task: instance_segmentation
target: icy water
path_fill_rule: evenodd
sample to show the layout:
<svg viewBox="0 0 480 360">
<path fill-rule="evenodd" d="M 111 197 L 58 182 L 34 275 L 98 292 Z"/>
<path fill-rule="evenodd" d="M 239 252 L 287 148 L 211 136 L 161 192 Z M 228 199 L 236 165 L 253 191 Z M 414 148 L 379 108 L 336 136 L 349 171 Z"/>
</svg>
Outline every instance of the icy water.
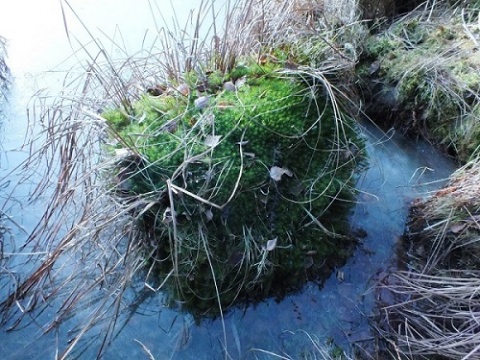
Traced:
<svg viewBox="0 0 480 360">
<path fill-rule="evenodd" d="M 147 348 L 155 359 L 224 359 L 226 349 L 231 359 L 270 359 L 275 357 L 270 352 L 296 359 L 314 350 L 309 335 L 322 343 L 331 342 L 346 348 L 351 342 L 363 347 L 372 339 L 368 329 L 368 318 L 373 312 L 374 295 L 371 289 L 375 282 L 391 265 L 396 242 L 403 231 L 409 203 L 417 196 L 424 196 L 438 188 L 454 169 L 454 164 L 426 144 L 410 142 L 393 132 L 383 133 L 370 125 L 363 127 L 366 139 L 370 165 L 361 175 L 357 187 L 362 192 L 351 218 L 351 227 L 366 234 L 351 259 L 323 284 L 309 283 L 298 293 L 286 297 L 280 302 L 270 299 L 247 309 L 237 309 L 227 313 L 224 320 L 227 341 L 225 345 L 221 320 L 206 320 L 198 323 L 189 315 L 164 306 L 162 294 L 147 293 L 142 301 L 124 311 L 123 327 L 106 352 L 104 359 L 149 359 Z M 63 14 L 58 0 L 22 0 L 9 2 L 0 14 L 0 34 L 9 40 L 9 64 L 12 70 L 13 80 L 8 103 L 4 112 L 0 141 L 1 178 L 19 164 L 29 153 L 20 147 L 29 130 L 26 110 L 31 96 L 44 89 L 53 95 L 61 90 L 64 71 L 86 58 L 80 49 L 90 38 L 67 6 L 71 6 L 89 29 L 106 44 L 113 39 L 122 43 L 125 51 L 132 55 L 155 33 L 157 17 L 152 16 L 151 4 L 157 4 L 166 20 L 172 17 L 168 1 L 108 0 L 80 0 L 65 2 Z M 33 321 L 16 331 L 0 330 L 0 359 L 53 359 L 57 348 L 66 346 L 64 337 L 53 333 L 42 335 L 42 321 Z M 42 212 L 41 203 L 28 204 L 28 196 L 38 180 L 33 177 L 17 185 L 15 181 L 21 175 L 15 171 L 6 183 L 0 185 L 3 197 L 12 190 L 17 201 L 4 208 L 24 230 L 14 231 L 15 241 L 21 243 Z M 175 0 L 176 15 L 183 19 L 199 1 Z M 94 358 L 98 339 L 86 337 L 94 344 L 77 357 L 84 359 Z M 129 291 L 133 296 L 143 290 L 143 284 L 137 284 Z M 80 310 L 71 319 L 81 321 L 83 316 Z M 47 319 L 54 315 L 47 312 L 40 319 Z M 66 37 L 65 28 L 70 32 L 70 38 Z"/>
</svg>

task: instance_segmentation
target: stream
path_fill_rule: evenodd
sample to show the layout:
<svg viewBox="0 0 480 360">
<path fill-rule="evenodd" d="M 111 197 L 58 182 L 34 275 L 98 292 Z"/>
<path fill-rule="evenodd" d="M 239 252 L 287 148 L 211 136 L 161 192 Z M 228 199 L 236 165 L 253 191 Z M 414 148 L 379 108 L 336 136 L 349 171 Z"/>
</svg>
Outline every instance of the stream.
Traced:
<svg viewBox="0 0 480 360">
<path fill-rule="evenodd" d="M 367 322 L 374 309 L 375 295 L 372 289 L 378 279 L 395 264 L 395 246 L 403 232 L 409 205 L 415 198 L 425 196 L 441 187 L 455 168 L 455 164 L 427 143 L 411 141 L 392 131 L 382 132 L 370 123 L 361 123 L 361 128 L 366 140 L 369 163 L 358 179 L 359 198 L 350 218 L 351 229 L 365 233 L 354 255 L 322 284 L 309 282 L 300 292 L 286 296 L 281 302 L 271 298 L 244 309 L 234 309 L 226 313 L 223 325 L 220 319 L 196 322 L 191 315 L 165 306 L 163 293 L 149 293 L 122 315 L 122 327 L 105 353 L 104 359 L 152 359 L 146 350 L 156 359 L 224 359 L 225 348 L 232 359 L 272 359 L 274 353 L 298 359 L 314 351 L 315 343 L 331 343 L 346 349 L 353 343 L 366 348 L 373 337 Z M 46 90 L 53 95 L 62 91 L 64 73 L 86 59 L 81 44 L 87 44 L 89 38 L 78 21 L 63 14 L 58 0 L 29 1 L 22 0 L 10 3 L 0 14 L 0 35 L 8 39 L 8 62 L 12 73 L 12 84 L 1 116 L 0 151 L 0 177 L 6 180 L 0 184 L 0 194 L 5 203 L 2 210 L 11 216 L 18 228 L 11 231 L 14 241 L 20 245 L 42 215 L 42 202 L 29 203 L 28 198 L 39 179 L 22 177 L 20 169 L 5 177 L 28 156 L 28 149 L 21 148 L 26 134 L 30 131 L 27 109 L 31 106 L 30 99 L 35 93 Z M 87 27 L 107 41 L 117 35 L 130 55 L 154 33 L 156 17 L 152 16 L 151 2 L 131 0 L 78 0 L 69 2 Z M 57 348 L 64 346 L 69 336 L 64 332 L 54 332 L 44 335 L 41 321 L 33 321 L 13 332 L 0 327 L 0 358 L 5 359 L 54 359 Z M 83 359 L 93 359 L 99 340 L 93 335 L 86 340 L 92 344 L 77 355 Z M 175 1 L 177 18 L 186 18 L 190 8 L 199 1 Z M 0 272 L 0 297 L 10 288 L 6 275 Z M 66 328 L 83 319 L 81 309 L 65 324 Z M 129 291 L 133 299 L 142 291 L 143 283 L 133 285 Z M 54 316 L 47 311 L 42 318 Z M 65 26 L 72 35 L 67 39 Z M 165 20 L 174 16 L 163 13 Z M 15 201 L 5 198 L 12 193 Z M 225 328 L 227 343 L 223 342 Z"/>
</svg>

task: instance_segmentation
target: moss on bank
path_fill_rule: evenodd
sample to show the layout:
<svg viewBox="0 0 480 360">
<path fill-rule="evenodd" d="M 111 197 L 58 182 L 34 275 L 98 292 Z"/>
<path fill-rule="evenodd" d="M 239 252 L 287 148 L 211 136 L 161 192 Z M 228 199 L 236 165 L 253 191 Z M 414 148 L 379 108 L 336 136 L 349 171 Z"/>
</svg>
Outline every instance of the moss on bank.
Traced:
<svg viewBox="0 0 480 360">
<path fill-rule="evenodd" d="M 421 135 L 452 153 L 462 161 L 467 161 L 475 151 L 480 142 L 480 114 L 479 99 L 477 93 L 480 86 L 480 56 L 478 52 L 478 31 L 476 21 L 478 6 L 474 1 L 461 7 L 437 7 L 411 13 L 401 18 L 368 39 L 364 47 L 363 60 L 359 65 L 357 71 L 360 77 L 360 83 L 368 98 L 370 105 L 367 112 L 370 116 L 388 127 L 393 125 L 409 134 Z"/>
<path fill-rule="evenodd" d="M 347 258 L 355 243 L 346 230 L 346 215 L 353 196 L 351 190 L 362 144 L 351 119 L 337 117 L 321 86 L 313 84 L 284 69 L 278 61 L 266 60 L 260 64 L 253 62 L 237 67 L 230 73 L 223 75 L 216 72 L 204 75 L 193 73 L 186 74 L 185 81 L 174 86 L 158 86 L 158 96 L 145 95 L 133 104 L 133 114 L 117 109 L 107 110 L 104 115 L 125 149 L 116 169 L 118 181 L 116 188 L 129 198 L 142 198 L 147 204 L 136 212 L 155 250 L 153 260 L 158 277 L 165 279 L 169 274 L 175 298 L 185 301 L 185 306 L 198 313 L 209 312 L 218 308 L 218 297 L 223 306 L 230 306 L 237 298 L 257 300 L 272 294 L 280 295 L 302 285 L 311 273 L 318 275 Z"/>
</svg>

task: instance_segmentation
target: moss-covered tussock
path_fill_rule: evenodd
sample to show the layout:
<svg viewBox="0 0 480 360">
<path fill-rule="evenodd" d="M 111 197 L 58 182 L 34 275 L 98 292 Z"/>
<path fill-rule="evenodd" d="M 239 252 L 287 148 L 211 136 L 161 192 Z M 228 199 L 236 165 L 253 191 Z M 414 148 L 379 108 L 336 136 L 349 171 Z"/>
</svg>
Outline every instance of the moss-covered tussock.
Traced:
<svg viewBox="0 0 480 360">
<path fill-rule="evenodd" d="M 401 18 L 387 28 L 370 37 L 365 44 L 364 61 L 358 66 L 358 72 L 370 96 L 371 105 L 366 113 L 389 126 L 394 125 L 408 133 L 419 134 L 444 147 L 464 161 L 468 160 L 480 142 L 479 99 L 477 94 L 480 86 L 480 56 L 478 52 L 478 38 L 477 18 L 479 6 L 474 1 L 459 7 L 452 8 L 441 3 L 433 8 L 423 9 Z"/>
<path fill-rule="evenodd" d="M 350 191 L 360 142 L 349 120 L 337 118 L 322 88 L 286 71 L 277 63 L 266 61 L 259 65 L 255 62 L 235 68 L 231 73 L 224 75 L 214 72 L 206 75 L 186 74 L 185 82 L 172 86 L 158 86 L 158 96 L 145 95 L 133 104 L 134 113 L 128 114 L 118 109 L 106 111 L 104 116 L 129 150 L 129 155 L 120 161 L 116 169 L 123 193 L 148 200 L 148 207 L 140 210 L 141 218 L 157 249 L 156 260 L 163 275 L 173 269 L 178 296 L 203 312 L 216 303 L 218 290 L 223 305 L 230 305 L 238 296 L 261 297 L 279 289 L 287 290 L 298 286 L 306 278 L 306 268 L 319 268 L 332 258 L 343 259 L 353 245 L 340 226 L 342 216 L 331 212 L 335 206 L 339 212 L 338 198 L 348 204 L 352 196 Z"/>
</svg>

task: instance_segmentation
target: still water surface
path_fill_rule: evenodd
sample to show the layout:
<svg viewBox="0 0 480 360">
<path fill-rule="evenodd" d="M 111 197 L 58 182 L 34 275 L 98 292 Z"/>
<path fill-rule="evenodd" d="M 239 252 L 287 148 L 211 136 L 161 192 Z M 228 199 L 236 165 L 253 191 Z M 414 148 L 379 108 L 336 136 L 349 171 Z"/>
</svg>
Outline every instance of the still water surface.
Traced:
<svg viewBox="0 0 480 360">
<path fill-rule="evenodd" d="M 454 164 L 426 144 L 410 142 L 393 133 L 386 135 L 372 126 L 363 127 L 371 165 L 361 174 L 358 184 L 361 195 L 351 217 L 351 228 L 364 230 L 367 234 L 351 259 L 323 284 L 309 283 L 299 293 L 288 296 L 280 302 L 269 299 L 253 307 L 229 311 L 224 319 L 228 344 L 223 344 L 223 328 L 220 320 L 207 320 L 197 325 L 191 316 L 164 306 L 162 294 L 149 294 L 124 317 L 125 325 L 106 352 L 105 359 L 148 359 L 142 343 L 156 359 L 223 359 L 225 347 L 232 359 L 271 359 L 272 355 L 254 350 L 261 349 L 297 358 L 313 349 L 307 334 L 317 337 L 321 342 L 333 340 L 337 344 L 346 348 L 351 341 L 363 346 L 372 338 L 368 328 L 368 316 L 372 314 L 374 302 L 373 286 L 378 276 L 392 264 L 395 243 L 403 231 L 409 202 L 417 196 L 424 196 L 440 186 L 442 182 L 454 169 Z M 13 81 L 1 128 L 1 178 L 19 164 L 29 153 L 20 147 L 28 131 L 27 110 L 30 98 L 39 90 L 55 94 L 62 91 L 64 73 L 89 58 L 82 47 L 91 43 L 91 37 L 86 33 L 84 25 L 108 48 L 112 42 L 121 43 L 122 52 L 112 45 L 112 52 L 119 57 L 135 54 L 154 38 L 161 15 L 168 21 L 173 15 L 168 1 L 108 0 L 73 0 L 63 3 L 65 13 L 57 0 L 22 0 L 9 2 L 0 14 L 0 34 L 8 39 L 8 63 L 12 69 Z M 33 321 L 29 325 L 11 333 L 0 328 L 0 354 L 2 359 L 54 359 L 57 346 L 64 348 L 67 334 L 42 335 L 42 323 Z M 2 185 L 5 194 L 12 191 L 17 200 L 4 209 L 26 230 L 14 232 L 16 242 L 21 243 L 38 219 L 42 204 L 28 204 L 28 195 L 35 186 L 35 177 L 15 186 L 15 172 L 9 182 Z M 184 19 L 200 1 L 175 0 L 177 18 Z M 86 359 L 95 358 L 94 346 L 77 356 Z M 138 283 L 130 289 L 133 295 L 143 287 Z M 82 321 L 80 310 L 70 321 Z M 69 4 L 84 24 L 78 21 Z M 43 318 L 52 316 L 47 310 Z"/>
</svg>

